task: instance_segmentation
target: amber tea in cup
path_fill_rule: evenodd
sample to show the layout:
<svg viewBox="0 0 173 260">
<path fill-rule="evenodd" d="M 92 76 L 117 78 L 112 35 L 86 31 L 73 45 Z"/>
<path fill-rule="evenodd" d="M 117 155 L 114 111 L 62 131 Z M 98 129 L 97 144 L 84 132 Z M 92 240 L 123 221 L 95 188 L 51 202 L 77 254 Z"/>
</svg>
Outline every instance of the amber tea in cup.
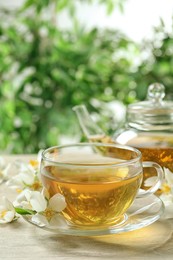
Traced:
<svg viewBox="0 0 173 260">
<path fill-rule="evenodd" d="M 57 193 L 61 193 L 65 198 L 67 205 L 62 213 L 67 221 L 74 225 L 85 226 L 97 226 L 101 227 L 114 226 L 124 222 L 127 218 L 127 211 L 137 196 L 147 196 L 157 190 L 161 184 L 162 176 L 162 169 L 158 164 L 150 162 L 141 163 L 141 153 L 136 149 L 126 146 L 111 144 L 89 143 L 81 143 L 56 147 L 52 147 L 44 151 L 42 155 L 41 168 L 41 176 L 43 184 L 48 190 L 51 196 Z M 142 182 L 143 172 L 143 167 L 153 167 L 157 170 L 158 179 L 154 185 L 149 190 L 141 192 L 140 187 Z"/>
</svg>

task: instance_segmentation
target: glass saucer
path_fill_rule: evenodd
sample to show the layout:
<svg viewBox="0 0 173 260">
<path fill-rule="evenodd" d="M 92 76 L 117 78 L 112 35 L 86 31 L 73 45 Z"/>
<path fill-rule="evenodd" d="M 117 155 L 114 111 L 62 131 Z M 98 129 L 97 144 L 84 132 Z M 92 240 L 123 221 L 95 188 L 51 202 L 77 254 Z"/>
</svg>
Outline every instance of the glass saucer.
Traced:
<svg viewBox="0 0 173 260">
<path fill-rule="evenodd" d="M 121 224 L 114 226 L 110 226 L 105 228 L 93 227 L 89 227 L 73 225 L 70 223 L 66 222 L 62 225 L 55 228 L 50 227 L 40 223 L 40 224 L 33 222 L 31 218 L 31 215 L 27 215 L 23 216 L 24 220 L 40 228 L 54 233 L 61 234 L 81 236 L 98 236 L 111 234 L 115 234 L 136 230 L 149 225 L 153 223 L 160 218 L 164 210 L 164 207 L 162 202 L 158 197 L 154 195 L 151 195 L 145 198 L 136 198 L 136 199 L 133 204 L 129 209 L 126 214 L 127 220 Z"/>
</svg>

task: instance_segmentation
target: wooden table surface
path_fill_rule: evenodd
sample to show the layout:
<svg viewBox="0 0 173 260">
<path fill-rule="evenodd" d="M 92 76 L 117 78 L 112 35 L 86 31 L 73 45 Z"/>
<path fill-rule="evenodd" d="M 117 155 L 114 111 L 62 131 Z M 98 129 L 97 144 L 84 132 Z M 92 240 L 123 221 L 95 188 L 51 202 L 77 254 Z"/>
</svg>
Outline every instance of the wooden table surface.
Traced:
<svg viewBox="0 0 173 260">
<path fill-rule="evenodd" d="M 54 234 L 27 223 L 21 216 L 20 219 L 10 224 L 0 225 L 0 259 L 7 260 L 15 259 L 16 260 L 36 260 L 43 259 L 41 260 L 58 259 L 68 260 L 78 259 L 82 260 L 89 259 L 148 259 L 173 259 L 173 219 L 165 220 L 159 220 L 147 227 L 138 230 L 120 234 L 95 237 L 86 237 L 62 235 Z M 0 200 L 4 194 L 10 199 L 13 200 L 13 194 L 4 185 L 0 185 Z M 25 156 L 21 155 L 16 156 L 8 156 L 6 160 L 11 161 L 21 159 L 27 161 L 34 156 L 28 155 Z"/>
</svg>

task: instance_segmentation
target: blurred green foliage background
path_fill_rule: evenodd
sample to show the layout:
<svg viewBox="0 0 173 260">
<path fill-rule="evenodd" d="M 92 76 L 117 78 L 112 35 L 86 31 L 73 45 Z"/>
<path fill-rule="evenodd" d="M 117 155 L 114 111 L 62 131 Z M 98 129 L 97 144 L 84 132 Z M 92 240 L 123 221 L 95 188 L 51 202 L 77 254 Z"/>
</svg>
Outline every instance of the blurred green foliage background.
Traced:
<svg viewBox="0 0 173 260">
<path fill-rule="evenodd" d="M 84 103 L 91 112 L 101 114 L 100 108 L 111 101 L 118 100 L 126 104 L 145 99 L 147 92 L 148 85 L 154 82 L 165 84 L 167 99 L 173 99 L 172 83 L 173 79 L 173 32 L 167 34 L 163 21 L 160 21 L 160 26 L 153 28 L 155 32 L 152 40 L 139 45 L 129 39 L 119 31 L 94 28 L 89 31 L 81 26 L 75 15 L 75 1 L 67 0 L 26 0 L 23 6 L 18 10 L 7 10 L 1 8 L 0 13 L 0 151 L 10 153 L 37 153 L 39 149 L 60 143 L 61 136 L 73 136 L 80 133 L 77 120 L 72 110 L 73 106 Z M 71 30 L 60 30 L 56 23 L 56 18 L 63 10 L 67 10 L 73 26 Z M 123 0 L 94 1 L 106 6 L 108 16 L 114 8 L 123 9 Z M 110 122 L 111 115 L 106 117 L 104 113 L 99 118 L 98 123 L 109 132 L 116 130 L 117 125 Z M 86 0 L 82 2 L 91 3 L 95 0 Z"/>
</svg>

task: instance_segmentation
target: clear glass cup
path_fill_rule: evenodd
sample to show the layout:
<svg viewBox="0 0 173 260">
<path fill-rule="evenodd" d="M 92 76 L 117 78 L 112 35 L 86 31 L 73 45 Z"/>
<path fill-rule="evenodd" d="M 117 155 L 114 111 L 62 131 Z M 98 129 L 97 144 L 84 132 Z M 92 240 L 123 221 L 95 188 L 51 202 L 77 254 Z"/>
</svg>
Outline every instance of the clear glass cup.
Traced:
<svg viewBox="0 0 173 260">
<path fill-rule="evenodd" d="M 156 192 L 159 188 L 161 184 L 163 176 L 162 168 L 157 163 L 151 162 L 142 162 L 141 157 L 141 152 L 134 148 L 122 145 L 95 143 L 81 143 L 77 144 L 72 144 L 61 146 L 57 146 L 46 149 L 42 154 L 41 167 L 41 177 L 43 185 L 49 192 L 51 197 L 57 193 L 64 195 L 67 204 L 66 208 L 62 211 L 64 218 L 73 225 L 89 227 L 106 227 L 115 226 L 124 223 L 127 219 L 127 211 L 134 201 L 136 197 L 145 197 Z M 144 167 L 154 167 L 157 173 L 157 179 L 154 185 L 147 191 L 140 189 L 142 181 Z"/>
</svg>

